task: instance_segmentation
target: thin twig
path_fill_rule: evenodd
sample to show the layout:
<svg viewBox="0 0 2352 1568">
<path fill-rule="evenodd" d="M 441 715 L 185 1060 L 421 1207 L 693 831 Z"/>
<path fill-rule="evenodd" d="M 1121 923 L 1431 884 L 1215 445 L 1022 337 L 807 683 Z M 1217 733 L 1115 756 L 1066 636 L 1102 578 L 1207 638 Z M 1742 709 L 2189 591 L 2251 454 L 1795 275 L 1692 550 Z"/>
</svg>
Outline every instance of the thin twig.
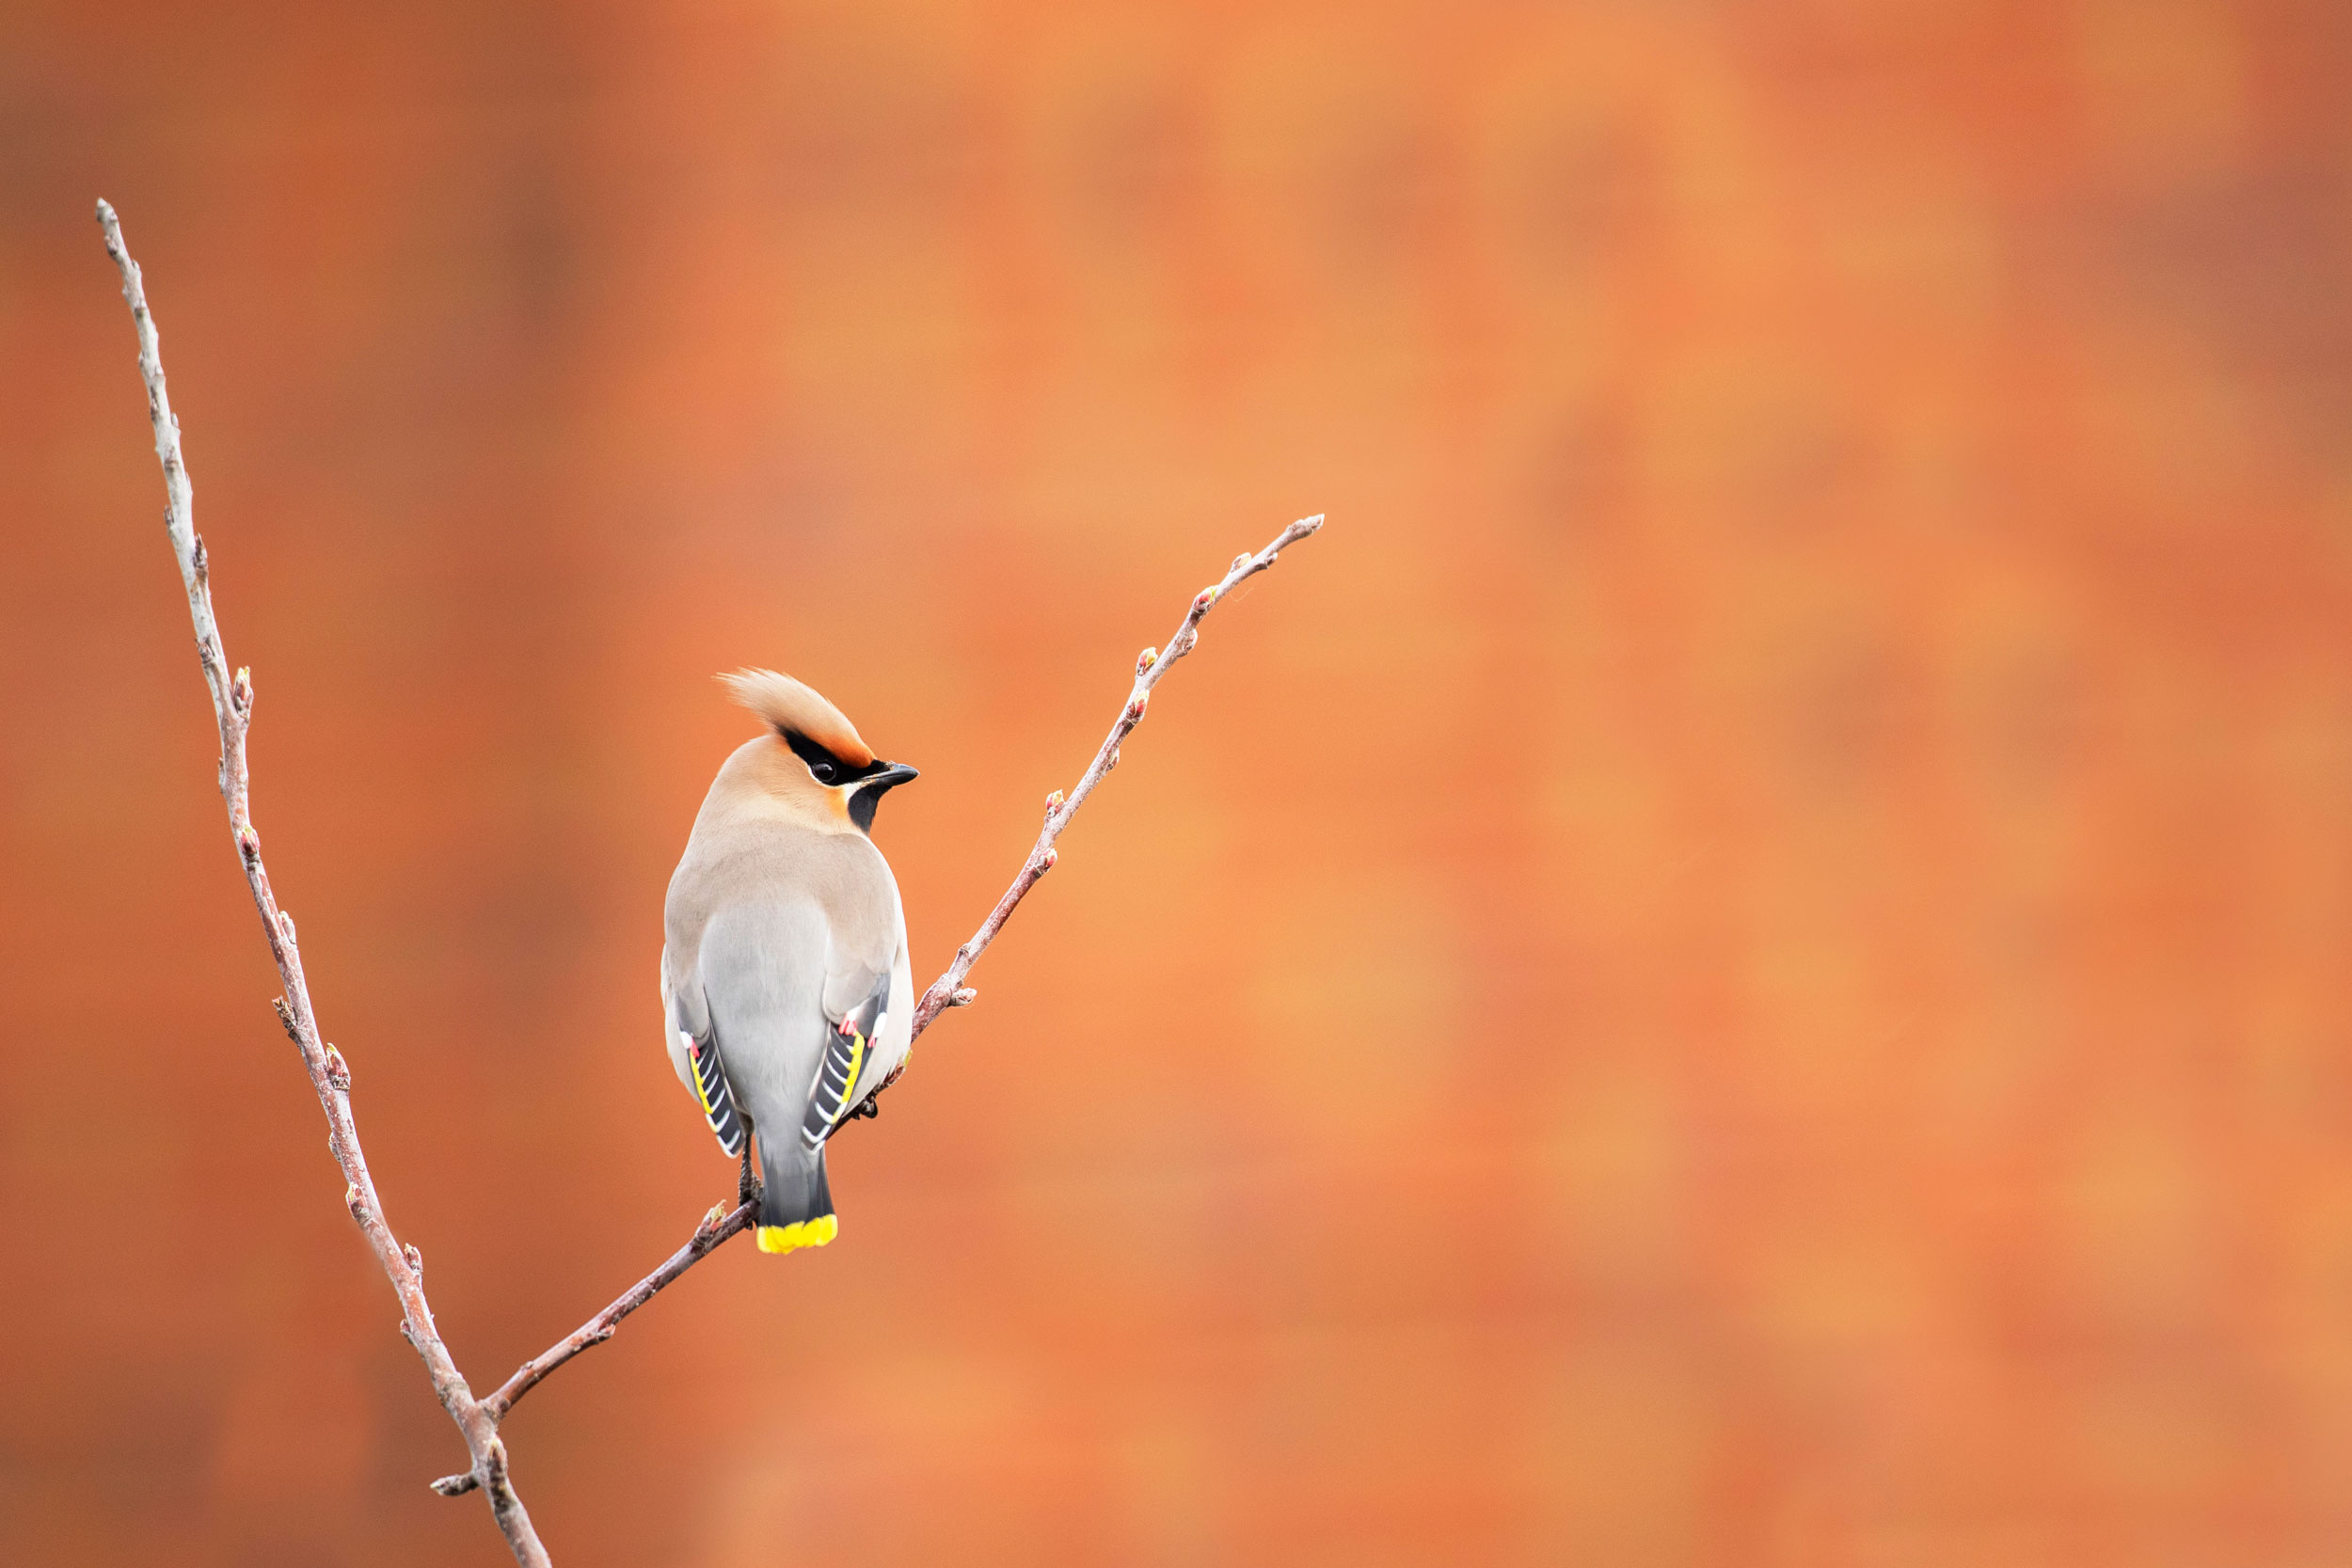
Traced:
<svg viewBox="0 0 2352 1568">
<path fill-rule="evenodd" d="M 404 1333 L 421 1357 L 437 1396 L 467 1442 L 474 1482 L 487 1491 L 495 1517 L 517 1561 L 527 1568 L 547 1568 L 549 1559 L 507 1476 L 506 1458 L 493 1415 L 475 1400 L 436 1329 L 422 1284 L 421 1255 L 396 1241 L 368 1169 L 352 1116 L 349 1069 L 339 1052 L 322 1038 L 307 988 L 293 919 L 276 902 L 251 816 L 246 744 L 255 698 L 249 672 L 241 668 L 230 677 L 210 595 L 208 555 L 192 524 L 192 491 L 160 361 L 157 331 L 143 293 L 140 270 L 125 249 L 116 214 L 103 199 L 96 206 L 107 250 L 119 271 L 136 331 L 139 361 L 167 487 L 166 525 L 186 592 L 200 661 L 215 710 L 222 748 L 218 776 L 237 849 L 285 990 L 278 1012 L 303 1060 L 328 1122 L 331 1152 L 347 1179 L 345 1200 L 401 1302 Z"/>
<path fill-rule="evenodd" d="M 655 1271 L 563 1340 L 523 1365 L 500 1388 L 480 1402 L 493 1420 L 501 1420 L 525 1393 L 576 1355 L 612 1338 L 622 1321 L 722 1243 L 755 1224 L 759 1203 L 753 1197 L 729 1212 L 714 1205 L 688 1243 Z M 431 1483 L 434 1491 L 452 1497 L 472 1490 L 480 1483 L 472 1472 L 444 1477 Z"/>
<path fill-rule="evenodd" d="M 972 940 L 960 947 L 947 972 L 928 988 L 916 1005 L 912 1033 L 918 1037 L 944 1009 L 969 1005 L 977 994 L 962 985 L 966 975 L 1036 882 L 1057 863 L 1056 841 L 1075 813 L 1119 760 L 1120 744 L 1144 718 L 1151 691 L 1175 661 L 1190 652 L 1198 640 L 1198 626 L 1210 610 L 1243 581 L 1273 565 L 1283 548 L 1316 532 L 1325 521 L 1321 514 L 1292 523 L 1261 552 L 1237 556 L 1224 578 L 1197 594 L 1164 650 L 1143 649 L 1127 702 L 1094 758 L 1066 799 L 1059 790 L 1048 797 L 1042 829 L 1021 871 Z M 904 1068 L 904 1060 L 882 1086 L 885 1089 Z"/>
<path fill-rule="evenodd" d="M 1175 661 L 1193 649 L 1201 619 L 1240 582 L 1272 565 L 1282 549 L 1320 530 L 1325 518 L 1320 515 L 1295 522 L 1260 552 L 1237 557 L 1223 580 L 1196 595 L 1165 650 L 1143 650 L 1126 704 L 1096 755 L 1067 798 L 1058 790 L 1049 796 L 1043 829 L 1018 875 L 973 939 L 959 949 L 950 969 L 928 989 L 916 1006 L 912 1033 L 918 1036 L 946 1008 L 969 1005 L 977 995 L 961 982 L 1033 886 L 1057 861 L 1056 839 L 1118 760 L 1120 743 L 1145 717 L 1150 692 Z M 749 1224 L 757 1205 L 749 1196 L 747 1174 L 745 1201 L 713 1231 L 710 1217 L 680 1252 L 572 1334 L 526 1364 L 483 1404 L 495 1417 L 501 1418 L 524 1393 L 576 1354 L 611 1338 L 620 1321 Z M 461 1495 L 477 1483 L 471 1475 L 448 1477 L 433 1485 L 446 1496 Z M 896 1082 L 904 1062 L 881 1087 Z"/>
</svg>

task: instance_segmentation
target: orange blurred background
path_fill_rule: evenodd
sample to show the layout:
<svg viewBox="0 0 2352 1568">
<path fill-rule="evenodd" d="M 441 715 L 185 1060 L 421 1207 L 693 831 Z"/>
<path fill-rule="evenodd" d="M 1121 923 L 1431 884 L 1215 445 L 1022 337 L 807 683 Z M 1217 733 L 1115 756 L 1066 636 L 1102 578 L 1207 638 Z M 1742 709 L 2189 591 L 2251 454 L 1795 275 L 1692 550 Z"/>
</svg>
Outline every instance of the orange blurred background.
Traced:
<svg viewBox="0 0 2352 1568">
<path fill-rule="evenodd" d="M 978 922 L 1189 595 L 1303 513 L 1331 524 L 1215 615 L 1041 885 L 872 1123 L 836 1147 L 840 1243 L 781 1261 L 732 1245 L 520 1406 L 507 1428 L 518 1483 L 559 1564 L 2314 1564 L 2352 1560 L 2352 12 L 2331 0 L 1134 7 L 831 4 L 90 7 L 16 0 L 0 24 L 0 1557 L 12 1563 L 397 1564 L 504 1561 L 483 1505 L 424 1489 L 464 1461 L 342 1200 L 228 835 L 126 316 L 89 211 L 115 200 L 160 320 L 230 657 L 255 670 L 257 816 L 395 1226 L 422 1250 L 440 1326 L 477 1387 L 490 1387 L 676 1246 L 733 1179 L 659 1047 L 655 972 L 663 886 L 714 766 L 752 728 L 710 673 L 767 662 L 808 678 L 925 778 L 881 813 L 924 982 Z"/>
</svg>

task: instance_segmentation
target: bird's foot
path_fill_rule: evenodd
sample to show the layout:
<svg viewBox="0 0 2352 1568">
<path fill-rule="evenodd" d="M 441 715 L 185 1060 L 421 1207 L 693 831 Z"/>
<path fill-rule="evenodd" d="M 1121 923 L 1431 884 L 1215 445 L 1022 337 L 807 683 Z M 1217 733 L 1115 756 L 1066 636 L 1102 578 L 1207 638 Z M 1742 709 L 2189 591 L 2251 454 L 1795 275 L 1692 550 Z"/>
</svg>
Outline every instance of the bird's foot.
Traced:
<svg viewBox="0 0 2352 1568">
<path fill-rule="evenodd" d="M 741 1158 L 739 1178 L 739 1206 L 755 1205 L 763 1195 L 763 1184 L 748 1144 Z"/>
</svg>

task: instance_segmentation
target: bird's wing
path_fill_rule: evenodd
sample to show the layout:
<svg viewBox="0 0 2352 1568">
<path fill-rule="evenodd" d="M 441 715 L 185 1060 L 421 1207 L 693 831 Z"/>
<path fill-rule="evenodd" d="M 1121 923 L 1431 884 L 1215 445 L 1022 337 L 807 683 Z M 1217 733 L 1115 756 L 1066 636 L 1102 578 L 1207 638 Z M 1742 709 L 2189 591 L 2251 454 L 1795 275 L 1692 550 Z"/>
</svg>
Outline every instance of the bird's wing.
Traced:
<svg viewBox="0 0 2352 1568">
<path fill-rule="evenodd" d="M 803 1118 L 802 1139 L 812 1152 L 822 1146 L 864 1090 L 871 1086 L 872 1044 L 881 1035 L 892 988 L 892 974 L 886 969 L 872 977 L 862 999 L 836 1018 L 828 1005 L 828 1028 L 824 1050 Z M 871 974 L 871 971 L 859 966 L 860 974 Z M 828 991 L 834 990 L 829 975 Z"/>
<path fill-rule="evenodd" d="M 674 991 L 665 948 L 662 964 L 661 986 L 669 1055 L 681 1079 L 696 1098 L 718 1142 L 730 1158 L 741 1155 L 747 1132 L 722 1065 L 713 1023 L 691 983 L 686 990 Z"/>
</svg>

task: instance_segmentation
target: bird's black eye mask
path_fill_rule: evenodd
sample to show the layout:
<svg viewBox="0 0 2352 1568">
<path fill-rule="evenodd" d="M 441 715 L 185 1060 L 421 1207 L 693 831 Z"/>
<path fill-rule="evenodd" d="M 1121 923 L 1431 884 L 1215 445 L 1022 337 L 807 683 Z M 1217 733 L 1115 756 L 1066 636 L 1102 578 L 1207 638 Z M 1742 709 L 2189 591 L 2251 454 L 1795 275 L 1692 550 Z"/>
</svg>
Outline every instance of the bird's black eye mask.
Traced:
<svg viewBox="0 0 2352 1568">
<path fill-rule="evenodd" d="M 827 786 L 846 784 L 884 770 L 889 765 L 878 759 L 862 767 L 853 767 L 836 756 L 824 747 L 798 733 L 786 731 L 780 733 L 787 745 L 809 768 L 817 782 Z"/>
<path fill-rule="evenodd" d="M 880 798 L 890 789 L 917 776 L 914 768 L 877 759 L 861 766 L 851 766 L 818 743 L 796 732 L 780 731 L 783 739 L 809 768 L 813 778 L 823 786 L 859 785 L 860 781 L 869 781 L 852 789 L 847 803 L 848 816 L 859 832 L 870 833 Z"/>
</svg>

